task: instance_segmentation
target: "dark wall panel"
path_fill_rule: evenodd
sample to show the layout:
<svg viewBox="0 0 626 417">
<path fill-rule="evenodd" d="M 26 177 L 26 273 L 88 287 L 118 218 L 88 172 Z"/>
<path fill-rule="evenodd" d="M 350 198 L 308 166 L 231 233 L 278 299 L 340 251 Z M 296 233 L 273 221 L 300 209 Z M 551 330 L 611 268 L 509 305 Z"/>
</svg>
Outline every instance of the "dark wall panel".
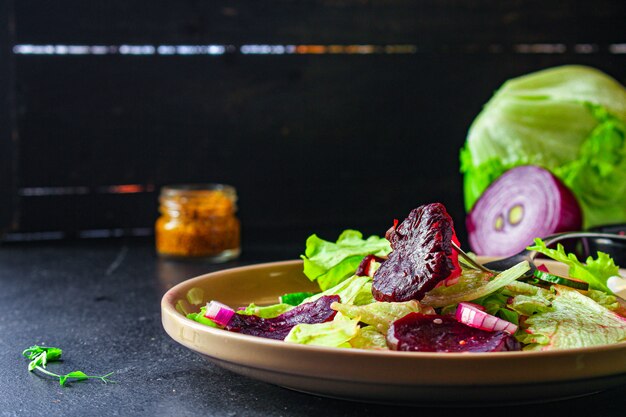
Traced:
<svg viewBox="0 0 626 417">
<path fill-rule="evenodd" d="M 584 7 L 576 2 L 427 0 L 355 1 L 185 1 L 173 2 L 18 2 L 15 6 L 16 40 L 3 39 L 2 45 L 16 63 L 15 89 L 19 150 L 17 181 L 19 223 L 14 232 L 62 230 L 74 236 L 85 230 L 114 228 L 150 230 L 157 214 L 157 192 L 162 184 L 185 182 L 227 182 L 238 187 L 244 234 L 249 239 L 300 240 L 313 231 L 334 234 L 346 226 L 381 234 L 393 220 L 421 203 L 442 200 L 453 214 L 463 237 L 462 180 L 458 172 L 458 153 L 471 122 L 497 87 L 509 77 L 556 65 L 577 63 L 595 66 L 626 83 L 623 23 L 626 19 L 626 3 L 605 0 Z M 341 54 L 326 53 L 244 54 L 244 44 L 341 46 Z M 225 53 L 216 55 L 162 55 L 158 45 L 209 45 L 224 47 Z M 134 184 L 136 193 L 118 195 L 110 186 Z M 149 53 L 121 53 L 123 45 L 148 47 Z M 62 54 L 58 46 L 88 46 L 83 52 Z M 351 54 L 348 45 L 369 45 L 364 54 Z M 403 45 L 400 54 L 385 53 L 385 45 Z M 90 46 L 105 46 L 105 54 L 94 54 Z"/>
<path fill-rule="evenodd" d="M 12 227 L 15 221 L 16 209 L 16 192 L 15 187 L 16 173 L 15 168 L 17 132 L 15 128 L 14 59 L 11 49 L 14 38 L 14 25 L 12 3 L 8 1 L 0 3 L 0 236 Z"/>
<path fill-rule="evenodd" d="M 170 1 L 158 0 L 149 2 L 127 1 L 88 2 L 83 0 L 33 1 L 17 1 L 17 14 L 19 18 L 18 43 L 25 43 L 168 43 L 210 42 L 217 43 L 350 43 L 369 42 L 394 43 L 412 41 L 437 47 L 444 43 L 457 43 L 578 42 L 613 42 L 622 29 L 624 20 L 624 3 L 618 0 L 597 0 L 593 2 L 529 0 L 310 0 L 217 0 L 211 1 L 189 0 Z"/>
</svg>

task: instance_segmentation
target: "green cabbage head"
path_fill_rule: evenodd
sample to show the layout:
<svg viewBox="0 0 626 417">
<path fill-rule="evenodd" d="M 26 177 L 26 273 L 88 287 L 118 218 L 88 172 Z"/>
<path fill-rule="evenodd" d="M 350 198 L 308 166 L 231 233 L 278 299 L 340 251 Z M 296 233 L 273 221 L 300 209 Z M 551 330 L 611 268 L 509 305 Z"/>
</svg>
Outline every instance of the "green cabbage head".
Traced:
<svg viewBox="0 0 626 417">
<path fill-rule="evenodd" d="M 488 186 L 508 169 L 522 165 L 538 165 L 551 171 L 573 191 L 582 207 L 584 226 L 591 227 L 602 224 L 626 222 L 626 89 L 617 81 L 599 70 L 583 66 L 562 66 L 536 72 L 507 81 L 494 95 L 471 125 L 465 146 L 461 151 L 461 171 L 464 175 L 465 210 L 469 211 Z"/>
</svg>

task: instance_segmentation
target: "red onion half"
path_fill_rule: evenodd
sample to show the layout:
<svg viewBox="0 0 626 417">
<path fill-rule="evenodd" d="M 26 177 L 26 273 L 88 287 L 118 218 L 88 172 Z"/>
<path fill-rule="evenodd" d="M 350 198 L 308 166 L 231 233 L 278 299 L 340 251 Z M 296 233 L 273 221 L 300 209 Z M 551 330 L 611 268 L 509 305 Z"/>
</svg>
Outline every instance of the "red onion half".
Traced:
<svg viewBox="0 0 626 417">
<path fill-rule="evenodd" d="M 580 230 L 582 223 L 581 209 L 574 195 L 561 181 L 548 171 L 536 166 L 521 166 L 509 170 L 488 187 L 467 216 L 466 221 L 470 246 L 477 255 L 509 256 L 519 252 L 532 243 L 535 237 L 543 237 L 555 233 L 573 230 Z"/>
</svg>

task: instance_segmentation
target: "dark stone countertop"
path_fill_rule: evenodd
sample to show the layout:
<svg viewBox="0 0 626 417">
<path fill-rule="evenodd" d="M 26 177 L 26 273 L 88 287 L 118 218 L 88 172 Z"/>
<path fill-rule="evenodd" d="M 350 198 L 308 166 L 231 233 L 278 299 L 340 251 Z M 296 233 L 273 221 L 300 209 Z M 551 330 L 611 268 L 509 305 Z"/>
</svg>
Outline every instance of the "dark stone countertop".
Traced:
<svg viewBox="0 0 626 417">
<path fill-rule="evenodd" d="M 62 243 L 0 245 L 0 417 L 19 416 L 208 416 L 337 416 L 419 415 L 452 416 L 464 411 L 456 409 L 431 409 L 365 404 L 306 395 L 237 375 L 213 365 L 170 339 L 161 328 L 159 301 L 165 290 L 181 280 L 215 270 L 245 264 L 296 258 L 302 248 L 293 246 L 245 246 L 241 260 L 220 265 L 163 261 L 156 256 L 150 240 L 113 240 Z M 543 415 L 566 415 L 623 416 L 626 409 L 626 385 L 616 389 L 581 398 L 544 404 L 470 410 L 472 414 L 516 416 Z M 64 362 L 49 365 L 49 369 L 64 372 L 78 369 L 95 374 L 113 371 L 116 384 L 103 385 L 98 381 L 81 382 L 62 387 L 52 379 L 27 372 L 27 360 L 21 356 L 22 350 L 34 344 L 44 344 L 64 348 Z"/>
</svg>

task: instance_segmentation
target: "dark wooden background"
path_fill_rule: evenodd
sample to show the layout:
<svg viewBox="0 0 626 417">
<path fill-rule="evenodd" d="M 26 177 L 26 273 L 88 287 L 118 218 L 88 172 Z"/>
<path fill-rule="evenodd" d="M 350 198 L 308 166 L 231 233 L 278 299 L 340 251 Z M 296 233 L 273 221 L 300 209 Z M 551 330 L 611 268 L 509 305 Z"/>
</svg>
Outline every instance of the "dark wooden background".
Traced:
<svg viewBox="0 0 626 417">
<path fill-rule="evenodd" d="M 455 219 L 462 239 L 465 235 L 458 153 L 470 123 L 497 87 L 508 78 L 559 64 L 594 65 L 626 84 L 626 2 L 601 0 L 592 2 L 516 0 L 388 0 L 162 1 L 5 1 L 0 3 L 0 225 L 6 240 L 149 234 L 157 214 L 157 192 L 163 184 L 189 182 L 226 182 L 238 188 L 244 241 L 301 242 L 312 231 L 331 239 L 345 227 L 382 235 L 393 219 L 405 216 L 414 206 L 433 201 L 444 202 Z M 377 54 L 243 54 L 242 45 L 379 45 Z M 120 46 L 202 45 L 225 45 L 227 52 L 221 55 L 136 55 L 120 53 Z M 40 53 L 48 45 L 107 46 L 107 54 L 80 54 Z M 408 53 L 384 54 L 384 45 L 409 45 Z"/>
</svg>

